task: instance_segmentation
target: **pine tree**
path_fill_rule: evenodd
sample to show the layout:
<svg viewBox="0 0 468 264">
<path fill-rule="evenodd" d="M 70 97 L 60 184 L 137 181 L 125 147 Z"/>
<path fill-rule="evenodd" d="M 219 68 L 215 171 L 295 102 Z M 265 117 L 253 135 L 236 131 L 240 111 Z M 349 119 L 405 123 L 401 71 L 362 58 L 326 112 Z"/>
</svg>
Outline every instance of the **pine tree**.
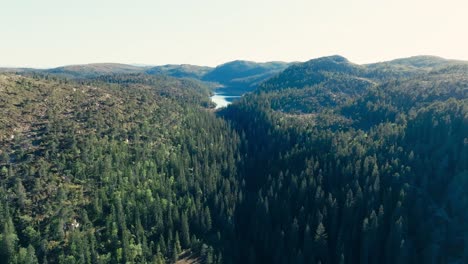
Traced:
<svg viewBox="0 0 468 264">
<path fill-rule="evenodd" d="M 16 251 L 16 248 L 18 240 L 13 223 L 11 217 L 7 216 L 6 220 L 3 225 L 3 230 L 0 237 L 1 238 L 0 243 L 0 259 L 5 260 L 6 263 L 9 263 L 13 258 Z"/>
<path fill-rule="evenodd" d="M 183 248 L 188 248 L 190 245 L 190 237 L 188 220 L 187 213 L 185 212 L 183 212 L 181 218 L 181 244 Z"/>
<path fill-rule="evenodd" d="M 314 238 L 314 244 L 315 244 L 314 248 L 314 252 L 316 252 L 316 255 L 321 262 L 327 263 L 328 255 L 328 236 L 325 229 L 324 225 L 320 222 L 317 227 Z"/>
</svg>

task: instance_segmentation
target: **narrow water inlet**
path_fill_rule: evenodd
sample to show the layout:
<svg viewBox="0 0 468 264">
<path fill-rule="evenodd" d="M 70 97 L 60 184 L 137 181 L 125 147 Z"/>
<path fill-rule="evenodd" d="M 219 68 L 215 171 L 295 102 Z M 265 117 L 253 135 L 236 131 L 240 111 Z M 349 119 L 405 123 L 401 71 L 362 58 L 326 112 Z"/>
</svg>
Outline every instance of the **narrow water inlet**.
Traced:
<svg viewBox="0 0 468 264">
<path fill-rule="evenodd" d="M 211 101 L 216 104 L 215 109 L 220 109 L 218 108 L 227 107 L 230 103 L 231 105 L 232 101 L 236 98 L 238 98 L 241 96 L 227 95 L 219 93 L 214 93 L 214 95 L 210 97 Z"/>
</svg>

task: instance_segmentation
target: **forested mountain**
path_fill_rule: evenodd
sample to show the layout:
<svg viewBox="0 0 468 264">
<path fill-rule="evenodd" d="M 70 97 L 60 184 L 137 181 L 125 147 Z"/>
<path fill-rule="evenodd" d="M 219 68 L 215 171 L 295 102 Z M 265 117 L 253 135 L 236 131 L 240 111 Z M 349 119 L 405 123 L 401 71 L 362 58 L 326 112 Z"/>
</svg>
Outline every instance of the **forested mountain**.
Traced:
<svg viewBox="0 0 468 264">
<path fill-rule="evenodd" d="M 234 212 L 238 188 L 236 167 L 241 161 L 238 151 L 242 140 L 228 125 L 203 107 L 209 104 L 208 92 L 200 87 L 198 83 L 166 77 L 152 77 L 137 75 L 108 76 L 80 83 L 49 77 L 26 77 L 15 75 L 0 75 L 0 108 L 2 112 L 0 123 L 1 146 L 0 163 L 0 261 L 6 263 L 162 263 L 176 259 L 184 249 L 193 249 L 201 260 L 220 262 L 218 241 L 232 228 L 228 222 Z"/>
<path fill-rule="evenodd" d="M 139 73 L 143 72 L 145 68 L 141 67 L 124 64 L 112 63 L 94 63 L 96 64 L 73 65 L 54 68 L 40 71 L 44 73 L 57 75 L 62 77 L 73 78 L 89 78 L 96 77 L 104 75 L 113 74 L 126 74 Z"/>
<path fill-rule="evenodd" d="M 209 83 L 212 86 L 220 88 L 220 92 L 231 94 L 241 95 L 246 92 L 250 92 L 256 88 L 258 84 L 277 74 L 289 66 L 289 63 L 281 62 L 272 62 L 260 63 L 248 61 L 237 60 L 220 65 L 214 68 L 209 67 L 183 64 L 179 65 L 166 65 L 153 67 L 145 71 L 148 74 L 161 74 L 179 78 L 190 78 L 195 79 Z"/>
<path fill-rule="evenodd" d="M 292 65 L 259 85 L 257 89 L 221 111 L 214 112 L 209 97 L 210 89 L 200 81 L 143 73 L 94 75 L 76 80 L 41 74 L 0 74 L 0 263 L 363 263 L 468 263 L 468 63 L 431 57 L 416 57 L 366 65 L 357 65 L 340 56 L 330 56 Z M 229 82 L 249 76 L 261 76 L 263 69 L 237 61 L 224 73 L 217 67 L 219 80 L 211 77 L 210 81 Z M 176 74 L 178 67 L 167 66 L 163 69 Z M 190 66 L 186 72 L 207 70 Z"/>
<path fill-rule="evenodd" d="M 279 74 L 260 85 L 261 88 L 271 90 L 283 89 L 292 87 L 297 88 L 301 88 L 318 84 L 328 80 L 336 79 L 339 77 L 346 78 L 354 78 L 361 77 L 364 73 L 365 67 L 351 63 L 345 58 L 337 55 L 335 56 L 325 57 L 314 59 L 304 63 L 298 63 L 289 67 Z"/>
<path fill-rule="evenodd" d="M 0 73 L 34 74 L 49 75 L 63 78 L 74 79 L 81 79 L 94 78 L 99 76 L 115 74 L 131 74 L 142 73 L 151 67 L 139 66 L 135 66 L 126 64 L 114 63 L 94 63 L 90 64 L 70 65 L 53 68 L 47 68 L 43 69 L 39 68 L 20 68 L 8 67 L 0 68 Z"/>
<path fill-rule="evenodd" d="M 37 71 L 37 69 L 29 68 L 24 68 L 6 67 L 1 67 L 0 69 L 0 73 L 25 73 Z"/>
<path fill-rule="evenodd" d="M 120 74 L 137 74 L 162 75 L 180 78 L 196 79 L 204 82 L 211 87 L 222 87 L 225 93 L 235 94 L 239 95 L 254 90 L 258 84 L 287 68 L 291 64 L 283 62 L 271 62 L 261 63 L 246 61 L 233 61 L 218 66 L 214 68 L 210 67 L 185 64 L 173 64 L 150 67 L 151 66 L 137 66 L 125 64 L 111 63 L 101 63 L 65 66 L 49 69 L 17 68 L 0 68 L 0 72 L 9 73 L 33 73 L 47 75 L 52 75 L 64 78 L 73 79 L 83 79 L 94 78 L 102 76 Z"/>
<path fill-rule="evenodd" d="M 203 80 L 221 84 L 230 94 L 235 93 L 240 94 L 254 90 L 258 84 L 277 74 L 288 67 L 291 64 L 283 62 L 273 62 L 259 63 L 248 61 L 237 60 L 220 65 L 215 68 L 202 77 Z"/>
<path fill-rule="evenodd" d="M 170 65 L 156 66 L 149 69 L 144 72 L 152 75 L 157 74 L 166 75 L 179 78 L 190 78 L 202 80 L 203 76 L 205 75 L 213 69 L 213 68 L 205 66 L 190 65 L 186 64 L 180 65 Z"/>
<path fill-rule="evenodd" d="M 466 61 L 452 60 L 445 59 L 440 57 L 432 56 L 413 56 L 413 57 L 397 59 L 390 61 L 382 63 L 375 63 L 370 65 L 380 65 L 382 64 L 397 65 L 422 69 L 430 70 L 436 68 L 446 67 L 452 65 L 467 65 L 468 63 Z"/>
<path fill-rule="evenodd" d="M 468 70 L 466 63 L 442 61 L 421 64 L 411 63 L 413 68 L 406 71 L 401 67 L 387 71 L 393 62 L 369 66 L 352 64 L 342 57 L 334 56 L 318 59 L 292 66 L 279 75 L 262 84 L 257 92 L 246 96 L 223 111 L 222 115 L 233 123 L 237 130 L 245 134 L 248 146 L 244 177 L 246 185 L 236 224 L 239 246 L 237 262 L 248 259 L 250 263 L 466 263 L 468 259 L 468 163 Z"/>
</svg>

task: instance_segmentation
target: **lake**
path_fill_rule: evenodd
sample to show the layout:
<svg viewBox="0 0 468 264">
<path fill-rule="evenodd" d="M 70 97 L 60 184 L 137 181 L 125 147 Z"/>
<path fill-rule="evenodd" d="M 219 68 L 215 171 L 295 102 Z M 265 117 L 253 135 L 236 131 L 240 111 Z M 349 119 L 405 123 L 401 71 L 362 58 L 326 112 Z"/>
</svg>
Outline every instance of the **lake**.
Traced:
<svg viewBox="0 0 468 264">
<path fill-rule="evenodd" d="M 233 95 L 215 92 L 213 96 L 210 97 L 211 101 L 216 104 L 216 106 L 215 108 L 217 109 L 228 106 L 233 101 L 237 98 L 241 98 L 240 97 L 239 95 Z"/>
</svg>

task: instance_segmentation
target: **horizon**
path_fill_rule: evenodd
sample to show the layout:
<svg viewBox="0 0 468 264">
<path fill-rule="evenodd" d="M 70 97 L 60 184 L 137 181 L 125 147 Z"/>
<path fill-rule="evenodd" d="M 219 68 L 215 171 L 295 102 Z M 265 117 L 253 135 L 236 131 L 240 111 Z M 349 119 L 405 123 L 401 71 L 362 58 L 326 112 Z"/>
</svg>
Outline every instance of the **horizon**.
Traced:
<svg viewBox="0 0 468 264">
<path fill-rule="evenodd" d="M 442 59 L 446 60 L 463 61 L 468 62 L 468 60 L 455 58 L 448 58 L 436 55 L 427 54 L 423 54 L 404 57 L 399 57 L 393 58 L 386 60 L 372 61 L 364 63 L 358 63 L 352 60 L 345 56 L 338 54 L 334 54 L 332 55 L 328 55 L 316 57 L 301 61 L 281 61 L 277 60 L 261 61 L 248 60 L 240 59 L 236 59 L 211 66 L 212 65 L 201 65 L 186 63 L 182 63 L 178 64 L 174 63 L 160 64 L 130 63 L 114 62 L 95 62 L 91 63 L 69 64 L 58 65 L 50 67 L 32 67 L 12 66 L 8 66 L 0 65 L 0 69 L 31 69 L 44 70 L 58 68 L 62 67 L 77 66 L 95 65 L 104 64 L 115 64 L 132 66 L 144 68 L 147 67 L 156 67 L 172 65 L 184 65 L 205 67 L 209 67 L 213 68 L 229 63 L 237 61 L 243 61 L 257 63 L 272 63 L 276 62 L 289 63 L 301 63 L 316 59 L 334 56 L 341 56 L 345 58 L 350 62 L 355 64 L 362 65 L 389 62 L 395 60 L 402 59 L 406 59 L 416 57 L 433 57 Z"/>
</svg>

